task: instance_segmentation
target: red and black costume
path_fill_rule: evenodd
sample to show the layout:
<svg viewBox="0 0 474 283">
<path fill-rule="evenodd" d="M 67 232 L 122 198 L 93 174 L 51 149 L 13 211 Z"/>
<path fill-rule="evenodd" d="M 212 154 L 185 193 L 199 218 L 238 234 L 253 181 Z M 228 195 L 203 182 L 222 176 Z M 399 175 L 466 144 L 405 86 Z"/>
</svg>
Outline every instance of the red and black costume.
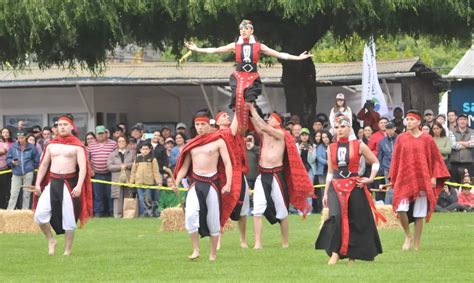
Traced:
<svg viewBox="0 0 474 283">
<path fill-rule="evenodd" d="M 40 185 L 42 192 L 49 183 L 50 187 L 51 217 L 50 224 L 56 233 L 57 234 L 64 234 L 64 231 L 62 223 L 63 196 L 63 192 L 65 185 L 70 194 L 77 184 L 79 172 L 78 167 L 76 172 L 69 174 L 57 174 L 52 172 L 48 169 Z M 80 140 L 76 136 L 70 135 L 65 137 L 59 136 L 48 143 L 44 150 L 45 153 L 49 145 L 55 144 L 59 144 L 77 146 L 83 148 L 86 161 L 86 175 L 82 186 L 81 195 L 78 197 L 72 197 L 73 208 L 76 222 L 80 219 L 80 227 L 82 227 L 93 214 L 93 206 L 92 189 L 90 169 L 87 150 Z M 34 202 L 34 206 L 36 209 L 37 199 L 35 196 Z M 44 154 L 43 155 L 40 164 L 43 160 Z"/>
<path fill-rule="evenodd" d="M 261 44 L 255 40 L 254 36 L 250 36 L 248 39 L 240 37 L 235 44 L 235 56 L 236 68 L 230 77 L 230 85 L 232 92 L 231 104 L 229 106 L 231 109 L 235 107 L 235 112 L 238 118 L 239 130 L 240 132 L 244 132 L 249 122 L 248 111 L 245 106 L 245 101 L 250 102 L 255 101 L 262 91 L 262 84 L 257 70 L 257 66 L 260 54 L 260 50 Z"/>
<path fill-rule="evenodd" d="M 209 235 L 209 231 L 206 220 L 207 208 L 205 202 L 205 196 L 210 188 L 217 190 L 220 197 L 219 201 L 220 219 L 220 224 L 223 228 L 230 215 L 235 207 L 239 197 L 241 185 L 241 173 L 240 168 L 233 166 L 231 188 L 230 194 L 221 194 L 221 186 L 227 183 L 224 164 L 222 158 L 219 158 L 217 166 L 217 175 L 209 178 L 203 177 L 193 173 L 192 161 L 187 173 L 185 176 L 190 180 L 190 187 L 200 187 L 199 192 L 196 190 L 200 206 L 200 223 L 199 232 L 202 237 Z M 223 139 L 228 149 L 232 147 L 227 138 L 225 138 L 223 133 L 218 131 L 218 132 L 210 134 L 200 135 L 197 136 L 187 143 L 181 153 L 176 165 L 174 173 L 176 176 L 182 166 L 186 156 L 190 153 L 192 149 L 218 140 L 219 139 Z M 236 164 L 235 156 L 231 150 L 228 150 L 231 161 L 233 165 Z"/>
<path fill-rule="evenodd" d="M 328 162 L 332 162 L 334 170 L 334 176 L 328 192 L 329 217 L 324 223 L 315 244 L 315 248 L 325 250 L 330 257 L 333 252 L 339 254 L 340 258 L 346 258 L 372 261 L 376 255 L 382 253 L 382 249 L 381 244 L 374 219 L 374 217 L 384 219 L 376 210 L 371 195 L 366 186 L 361 188 L 356 186 L 358 175 L 360 156 L 359 150 L 360 146 L 360 141 L 356 140 L 350 141 L 346 138 L 341 138 L 337 142 L 330 145 L 330 149 L 331 155 Z"/>
<path fill-rule="evenodd" d="M 428 222 L 434 209 L 441 191 L 445 182 L 449 179 L 450 175 L 437 146 L 431 135 L 422 134 L 418 137 L 413 136 L 410 132 L 406 132 L 399 135 L 395 144 L 390 170 L 390 180 L 393 185 L 394 190 L 393 201 L 393 208 L 396 212 L 401 200 L 408 199 L 410 203 L 410 208 L 408 215 L 410 222 L 415 221 L 410 212 L 413 212 L 412 206 L 414 201 L 419 195 L 421 191 L 425 191 L 428 202 L 428 208 L 426 222 Z M 431 178 L 436 178 L 436 187 L 432 189 Z"/>
</svg>

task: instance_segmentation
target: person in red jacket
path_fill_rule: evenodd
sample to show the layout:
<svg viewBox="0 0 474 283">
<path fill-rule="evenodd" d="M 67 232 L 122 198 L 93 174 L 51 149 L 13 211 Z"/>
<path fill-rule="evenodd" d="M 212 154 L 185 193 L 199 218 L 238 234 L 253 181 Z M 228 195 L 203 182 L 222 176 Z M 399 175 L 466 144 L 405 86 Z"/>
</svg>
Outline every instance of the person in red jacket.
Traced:
<svg viewBox="0 0 474 283">
<path fill-rule="evenodd" d="M 364 103 L 364 108 L 361 109 L 357 115 L 358 119 L 363 121 L 363 126 L 371 126 L 374 132 L 379 130 L 378 126 L 378 122 L 380 118 L 380 114 L 379 113 L 375 111 L 374 107 L 375 107 L 374 103 L 370 100 L 367 100 L 365 104 Z"/>
</svg>

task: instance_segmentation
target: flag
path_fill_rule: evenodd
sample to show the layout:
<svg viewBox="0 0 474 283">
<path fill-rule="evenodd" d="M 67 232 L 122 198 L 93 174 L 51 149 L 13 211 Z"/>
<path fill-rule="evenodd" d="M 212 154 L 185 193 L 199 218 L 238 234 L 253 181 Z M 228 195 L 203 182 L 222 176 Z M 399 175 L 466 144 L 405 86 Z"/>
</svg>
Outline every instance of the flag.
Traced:
<svg viewBox="0 0 474 283">
<path fill-rule="evenodd" d="M 375 46 L 372 37 L 367 45 L 366 43 L 364 47 L 363 61 L 362 84 L 362 95 L 361 104 L 363 109 L 366 100 L 371 100 L 375 106 L 374 110 L 378 112 L 382 116 L 387 116 L 389 113 L 385 97 L 380 86 L 378 78 L 376 62 Z"/>
</svg>

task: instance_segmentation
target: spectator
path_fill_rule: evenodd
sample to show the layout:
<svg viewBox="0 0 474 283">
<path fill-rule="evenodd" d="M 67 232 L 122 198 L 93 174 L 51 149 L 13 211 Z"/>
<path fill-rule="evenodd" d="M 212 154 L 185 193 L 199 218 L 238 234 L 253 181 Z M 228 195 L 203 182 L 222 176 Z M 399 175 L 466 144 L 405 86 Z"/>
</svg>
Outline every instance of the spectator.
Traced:
<svg viewBox="0 0 474 283">
<path fill-rule="evenodd" d="M 139 124 L 135 124 L 131 129 L 131 137 L 135 139 L 135 143 L 137 144 L 137 148 L 139 146 L 140 142 L 141 142 L 145 139 L 143 139 L 144 133 L 143 127 Z"/>
<path fill-rule="evenodd" d="M 371 128 L 375 131 L 379 131 L 378 124 L 380 118 L 380 114 L 374 110 L 375 105 L 374 104 L 371 100 L 367 100 L 363 107 L 359 112 L 357 115 L 358 119 L 363 121 L 363 126 L 371 126 Z"/>
<path fill-rule="evenodd" d="M 441 192 L 438 199 L 435 209 L 436 212 L 443 212 L 454 211 L 457 207 L 458 206 L 457 199 L 457 194 L 456 189 L 445 186 Z"/>
<path fill-rule="evenodd" d="M 446 121 L 446 115 L 444 114 L 438 114 L 436 117 L 435 123 L 436 122 L 440 123 L 444 128 Z"/>
<path fill-rule="evenodd" d="M 453 131 L 457 126 L 456 119 L 457 121 L 457 112 L 453 110 L 449 110 L 447 114 L 447 127 L 449 131 Z"/>
<path fill-rule="evenodd" d="M 294 122 L 290 120 L 288 121 L 287 121 L 285 125 L 285 129 L 291 134 L 292 133 L 292 129 L 294 125 Z"/>
<path fill-rule="evenodd" d="M 335 119 L 338 114 L 342 114 L 351 119 L 351 125 L 352 123 L 352 111 L 350 107 L 346 105 L 344 93 L 338 93 L 336 96 L 335 104 L 331 109 L 329 117 L 329 122 L 331 127 L 330 129 L 330 133 L 334 135 L 334 127 Z M 355 139 L 355 134 L 352 133 L 351 136 L 353 137 L 349 139 L 351 140 Z"/>
<path fill-rule="evenodd" d="M 121 127 L 117 127 L 112 130 L 112 136 L 114 141 L 118 141 L 119 136 L 120 137 L 124 137 L 125 135 L 125 133 L 124 133 L 122 128 Z"/>
<path fill-rule="evenodd" d="M 297 145 L 298 150 L 302 161 L 308 174 L 309 179 L 313 182 L 315 174 L 316 167 L 314 162 L 309 164 L 308 159 L 309 152 L 315 151 L 314 150 L 314 149 L 310 142 L 310 133 L 309 129 L 305 128 L 302 128 L 300 132 L 300 139 L 299 137 L 300 142 Z M 312 206 L 312 197 L 308 198 L 307 197 L 307 201 L 310 206 Z"/>
<path fill-rule="evenodd" d="M 426 124 L 431 128 L 434 121 L 434 114 L 433 110 L 429 109 L 426 109 L 424 112 L 424 124 Z"/>
<path fill-rule="evenodd" d="M 58 122 L 57 123 L 57 118 L 53 119 L 53 125 L 51 127 L 51 139 L 54 139 L 58 134 L 58 130 L 57 126 Z"/>
<path fill-rule="evenodd" d="M 185 146 L 186 140 L 186 136 L 182 133 L 180 132 L 176 134 L 175 138 L 176 146 L 172 148 L 171 153 L 169 157 L 169 165 L 173 170 L 179 157 L 181 152 Z"/>
<path fill-rule="evenodd" d="M 400 107 L 396 107 L 395 109 L 394 107 L 393 114 L 394 118 L 392 119 L 392 123 L 394 124 L 396 129 L 396 133 L 399 134 L 403 132 L 405 127 L 404 124 L 403 111 Z"/>
<path fill-rule="evenodd" d="M 368 143 L 368 146 L 370 150 L 374 152 L 375 156 L 378 156 L 378 147 L 379 143 L 386 135 L 386 128 L 388 123 L 388 119 L 386 117 L 382 117 L 379 121 L 377 127 L 379 130 L 370 136 Z"/>
<path fill-rule="evenodd" d="M 299 142 L 300 136 L 300 134 L 302 127 L 300 124 L 295 123 L 291 129 L 292 136 L 295 138 L 295 142 Z"/>
<path fill-rule="evenodd" d="M 29 134 L 27 137 L 27 142 L 30 144 L 34 145 L 34 146 L 36 149 L 39 156 L 41 156 L 42 152 L 42 149 L 39 143 L 37 143 L 37 139 L 36 138 L 33 134 Z M 37 169 L 37 168 L 38 167 L 34 168 Z"/>
<path fill-rule="evenodd" d="M 458 211 L 464 211 L 469 212 L 473 210 L 474 202 L 474 195 L 471 191 L 469 187 L 465 186 L 462 186 L 458 195 L 458 208 L 457 206 Z M 469 174 L 466 169 L 465 172 L 463 183 L 467 185 L 472 185 L 471 179 Z"/>
<path fill-rule="evenodd" d="M 421 130 L 422 133 L 429 135 L 431 131 L 431 128 L 429 124 L 426 123 L 422 125 Z"/>
<path fill-rule="evenodd" d="M 319 132 L 317 131 L 323 130 L 324 126 L 322 121 L 318 119 L 314 121 L 312 126 L 313 132 L 314 133 Z"/>
<path fill-rule="evenodd" d="M 155 185 L 162 186 L 162 178 L 159 170 L 160 166 L 157 161 L 153 156 L 151 152 L 153 146 L 149 143 L 143 143 L 140 149 L 140 153 L 133 164 L 130 179 L 130 183 L 140 185 Z M 155 204 L 152 200 L 151 189 L 137 188 L 139 216 L 141 217 L 148 216 L 154 216 L 154 210 L 159 202 L 159 197 Z M 155 190 L 159 193 L 159 190 Z M 147 206 L 145 203 L 146 200 Z"/>
<path fill-rule="evenodd" d="M 6 209 L 7 207 L 10 194 L 11 180 L 11 173 L 4 173 L 0 175 L 0 209 Z M 7 162 L 7 157 L 8 151 L 10 147 L 9 146 L 8 139 L 4 139 L 3 134 L 0 140 L 0 171 L 4 171 L 9 169 Z"/>
<path fill-rule="evenodd" d="M 39 142 L 42 138 L 42 134 L 41 136 L 42 128 L 38 125 L 36 125 L 31 128 L 31 132 L 35 137 L 37 142 Z"/>
<path fill-rule="evenodd" d="M 43 150 L 47 144 L 48 144 L 51 139 L 51 128 L 47 126 L 45 127 L 44 127 L 41 133 L 41 137 L 42 137 L 39 142 Z"/>
<path fill-rule="evenodd" d="M 252 134 L 248 134 L 246 137 L 246 143 L 245 141 L 246 148 L 247 158 L 249 166 L 249 172 L 246 177 L 247 177 L 247 181 L 250 188 L 254 188 L 255 181 L 258 175 L 259 150 L 259 147 L 255 145 L 255 138 Z"/>
<path fill-rule="evenodd" d="M 168 190 L 164 190 L 160 192 L 159 209 L 159 211 L 162 211 L 167 208 L 173 208 L 178 206 L 180 202 L 178 199 L 177 194 L 172 191 Z M 166 180 L 166 186 L 170 188 L 173 187 L 173 180 L 171 177 L 167 177 Z M 180 194 L 181 202 L 184 203 L 186 198 L 187 192 L 180 191 L 179 196 Z"/>
<path fill-rule="evenodd" d="M 323 124 L 323 129 L 327 129 L 329 123 L 328 121 L 329 119 L 325 113 L 319 113 L 316 115 L 316 119 L 320 120 Z"/>
<path fill-rule="evenodd" d="M 387 184 L 389 183 L 389 173 L 391 161 L 395 143 L 397 138 L 396 130 L 397 130 L 393 122 L 389 122 L 386 126 L 386 136 L 380 142 L 378 148 L 378 159 L 381 165 L 382 170 Z M 384 204 L 391 204 L 393 197 L 393 187 L 385 194 L 385 199 Z"/>
<path fill-rule="evenodd" d="M 100 125 L 96 127 L 96 135 L 97 141 L 94 143 L 88 144 L 88 148 L 93 177 L 98 180 L 111 182 L 111 174 L 107 166 L 109 155 L 116 150 L 117 145 L 115 141 L 108 139 L 105 126 Z M 95 181 L 93 184 L 94 211 L 94 215 L 97 217 L 111 216 L 113 212 L 113 205 L 111 197 L 111 188 L 110 184 L 96 183 Z"/>
<path fill-rule="evenodd" d="M 151 144 L 153 148 L 153 155 L 157 160 L 158 164 L 160 164 L 160 173 L 162 174 L 166 173 L 163 170 L 162 166 L 169 166 L 168 157 L 166 150 L 166 146 L 165 148 L 164 144 L 165 143 L 160 141 L 164 139 L 163 138 L 160 131 L 155 131 L 151 140 Z"/>
<path fill-rule="evenodd" d="M 128 144 L 128 139 L 123 136 L 119 136 L 117 140 L 117 144 L 118 148 L 109 155 L 107 165 L 108 169 L 111 173 L 112 182 L 116 182 L 127 183 L 130 178 L 131 169 L 134 162 L 135 162 L 136 152 L 127 148 Z M 111 190 L 111 197 L 113 200 L 113 216 L 116 218 L 121 218 L 123 215 L 123 205 L 124 197 L 132 195 L 132 190 L 124 186 L 112 185 Z"/>
<path fill-rule="evenodd" d="M 323 130 L 324 131 L 319 131 L 316 135 L 320 134 L 321 138 L 321 142 L 315 145 L 314 149 L 311 152 L 308 157 L 308 162 L 315 164 L 315 168 L 314 175 L 315 175 L 314 184 L 325 184 L 325 177 L 327 174 L 327 149 L 331 142 L 332 138 L 331 134 L 327 131 Z M 324 194 L 324 188 L 316 188 L 315 191 L 316 198 L 313 202 L 313 211 L 320 214 L 323 208 L 322 202 L 322 198 Z M 316 140 L 318 139 L 316 136 Z"/>
<path fill-rule="evenodd" d="M 462 112 L 457 118 L 457 126 L 454 131 L 450 131 L 450 138 L 452 150 L 450 157 L 450 162 L 452 171 L 451 173 L 454 182 L 460 182 L 462 179 L 464 173 L 464 169 L 468 169 L 469 173 L 474 171 L 474 130 L 467 127 L 468 123 L 468 116 Z"/>
<path fill-rule="evenodd" d="M 292 116 L 291 114 L 290 121 L 291 121 L 295 124 L 301 124 L 301 120 L 299 116 L 297 114 L 293 114 Z"/>
<path fill-rule="evenodd" d="M 129 137 L 128 140 L 128 144 L 127 149 L 131 150 L 136 151 L 136 141 L 133 137 Z"/>
<path fill-rule="evenodd" d="M 166 151 L 167 159 L 166 165 L 162 165 L 165 166 L 170 167 L 170 161 L 171 151 L 175 145 L 175 142 L 173 138 L 172 137 L 168 137 L 165 142 L 165 147 Z"/>
<path fill-rule="evenodd" d="M 357 133 L 357 138 L 358 140 L 362 140 L 364 137 L 364 129 L 362 128 L 360 128 Z"/>
<path fill-rule="evenodd" d="M 34 169 L 38 167 L 40 159 L 40 157 L 35 147 L 27 142 L 26 137 L 26 133 L 23 131 L 17 131 L 17 141 L 8 152 L 7 159 L 7 163 L 12 170 L 12 174 L 10 198 L 8 206 L 8 210 L 13 210 L 16 206 L 20 191 L 24 185 L 30 186 L 32 183 L 34 175 Z M 23 189 L 22 205 L 22 209 L 27 209 L 29 208 L 31 193 L 29 190 Z"/>
<path fill-rule="evenodd" d="M 11 148 L 14 143 L 14 142 L 11 130 L 5 127 L 1 131 L 1 140 L 5 143 L 7 143 L 9 148 Z"/>
<path fill-rule="evenodd" d="M 167 138 L 171 137 L 171 129 L 167 126 L 163 126 L 161 130 L 161 135 L 165 140 L 165 142 Z"/>
<path fill-rule="evenodd" d="M 97 141 L 96 135 L 92 132 L 88 132 L 85 137 L 84 145 L 87 147 L 88 146 L 91 144 L 96 143 Z"/>
<path fill-rule="evenodd" d="M 120 123 L 115 127 L 120 128 L 121 128 L 123 133 L 124 133 L 125 136 L 127 136 L 127 129 L 128 131 L 126 124 L 124 123 Z"/>
<path fill-rule="evenodd" d="M 180 122 L 180 123 L 177 124 L 176 129 L 176 135 L 179 134 L 186 135 L 186 130 L 187 128 L 185 123 Z"/>
<path fill-rule="evenodd" d="M 371 126 L 365 126 L 363 129 L 364 133 L 364 137 L 362 138 L 362 142 L 363 142 L 367 145 L 368 145 L 370 137 L 372 136 L 373 132 L 373 130 Z"/>
<path fill-rule="evenodd" d="M 446 135 L 446 131 L 442 124 L 437 121 L 435 121 L 431 129 L 430 133 L 431 135 L 434 139 L 447 166 L 449 169 L 449 160 L 448 160 L 450 152 L 452 151 L 451 146 L 449 139 Z"/>
<path fill-rule="evenodd" d="M 21 119 L 17 121 L 17 129 L 13 128 L 13 133 L 12 131 L 13 136 L 16 136 L 18 132 L 25 132 L 26 135 L 25 122 L 25 121 Z"/>
</svg>

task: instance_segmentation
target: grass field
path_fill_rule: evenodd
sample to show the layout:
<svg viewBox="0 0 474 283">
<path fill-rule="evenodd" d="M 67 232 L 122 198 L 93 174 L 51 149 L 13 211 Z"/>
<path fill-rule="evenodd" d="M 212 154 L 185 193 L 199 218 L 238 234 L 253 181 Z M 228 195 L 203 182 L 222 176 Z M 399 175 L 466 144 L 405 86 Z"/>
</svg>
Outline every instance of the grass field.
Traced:
<svg viewBox="0 0 474 283">
<path fill-rule="evenodd" d="M 221 249 L 216 263 L 208 262 L 209 242 L 207 238 L 201 240 L 201 258 L 193 262 L 186 260 L 192 246 L 186 233 L 159 232 L 161 221 L 154 219 L 117 220 L 113 219 L 92 219 L 85 228 L 77 231 L 73 255 L 69 257 L 62 256 L 64 237 L 59 237 L 57 255 L 48 257 L 46 241 L 41 234 L 0 234 L 0 282 L 21 281 L 29 282 L 44 281 L 206 281 L 299 282 L 358 281 L 415 282 L 424 281 L 465 282 L 474 280 L 474 213 L 435 214 L 430 224 L 425 225 L 420 252 L 401 252 L 401 246 L 404 238 L 401 230 L 380 231 L 384 252 L 373 262 L 358 261 L 349 267 L 346 260 L 335 266 L 327 266 L 328 258 L 323 251 L 314 251 L 314 241 L 319 228 L 319 215 L 311 215 L 304 222 L 297 216 L 290 216 L 290 249 L 280 249 L 278 226 L 265 225 L 264 230 L 264 249 L 260 251 L 239 248 L 238 230 L 228 232 L 223 236 Z M 250 229 L 250 245 L 253 236 Z"/>
</svg>

